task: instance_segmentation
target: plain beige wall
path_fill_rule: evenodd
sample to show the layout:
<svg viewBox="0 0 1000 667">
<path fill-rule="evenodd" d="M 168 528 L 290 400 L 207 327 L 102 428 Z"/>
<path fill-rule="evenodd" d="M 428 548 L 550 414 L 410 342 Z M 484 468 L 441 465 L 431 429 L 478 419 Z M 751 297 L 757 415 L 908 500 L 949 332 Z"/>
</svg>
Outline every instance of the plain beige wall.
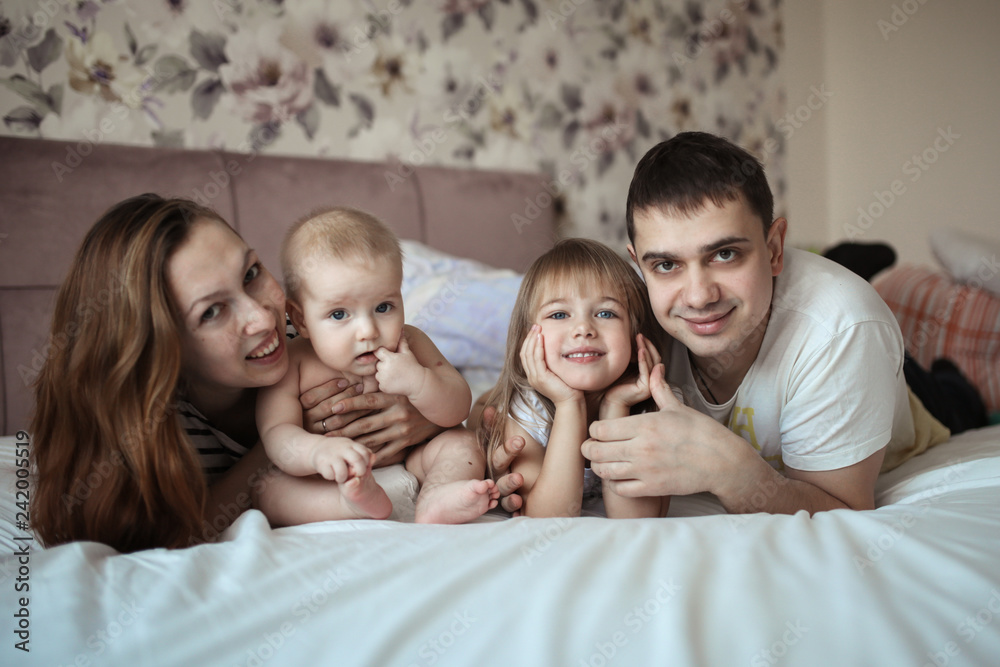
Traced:
<svg viewBox="0 0 1000 667">
<path fill-rule="evenodd" d="M 799 0 L 785 4 L 786 48 L 784 57 L 789 113 L 808 100 L 810 86 L 824 87 L 826 102 L 788 136 L 788 210 L 795 243 L 825 246 L 853 236 L 859 241 L 886 241 L 896 249 L 901 262 L 935 265 L 926 237 L 932 229 L 953 228 L 1000 240 L 1000 3 L 996 0 Z"/>
</svg>

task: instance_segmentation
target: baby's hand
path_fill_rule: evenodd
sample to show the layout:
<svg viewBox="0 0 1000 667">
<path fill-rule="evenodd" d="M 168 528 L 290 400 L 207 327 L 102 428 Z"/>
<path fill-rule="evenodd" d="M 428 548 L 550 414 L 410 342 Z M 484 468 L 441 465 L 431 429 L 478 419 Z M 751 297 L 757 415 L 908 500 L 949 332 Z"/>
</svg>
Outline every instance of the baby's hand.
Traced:
<svg viewBox="0 0 1000 667">
<path fill-rule="evenodd" d="M 540 325 L 534 324 L 531 328 L 522 346 L 520 353 L 521 360 L 529 383 L 534 389 L 556 403 L 582 398 L 583 392 L 570 388 L 565 382 L 548 368 L 545 358 L 544 342 Z"/>
<path fill-rule="evenodd" d="M 360 477 L 370 472 L 373 455 L 368 448 L 347 438 L 318 436 L 316 445 L 313 450 L 311 460 L 316 472 L 325 479 L 339 483 L 344 483 L 355 477 Z"/>
<path fill-rule="evenodd" d="M 385 348 L 380 348 L 374 352 L 378 360 L 375 377 L 378 383 L 380 391 L 387 394 L 396 394 L 410 397 L 419 394 L 429 371 L 421 365 L 409 347 L 405 334 L 402 334 L 395 353 Z"/>
<path fill-rule="evenodd" d="M 660 356 L 657 350 L 640 333 L 637 337 L 638 363 L 638 376 L 634 379 L 628 378 L 610 388 L 601 401 L 608 405 L 616 403 L 629 408 L 651 397 L 650 380 L 651 369 L 660 363 Z"/>
</svg>

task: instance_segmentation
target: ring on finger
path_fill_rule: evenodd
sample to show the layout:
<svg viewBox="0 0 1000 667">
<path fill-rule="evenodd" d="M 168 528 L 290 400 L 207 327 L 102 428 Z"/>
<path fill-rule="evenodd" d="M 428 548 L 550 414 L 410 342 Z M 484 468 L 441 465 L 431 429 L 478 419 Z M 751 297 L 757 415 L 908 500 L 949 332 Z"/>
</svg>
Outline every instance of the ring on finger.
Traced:
<svg viewBox="0 0 1000 667">
<path fill-rule="evenodd" d="M 321 425 L 324 433 L 328 431 L 325 421 L 325 419 L 324 419 L 322 420 L 321 421 Z"/>
</svg>

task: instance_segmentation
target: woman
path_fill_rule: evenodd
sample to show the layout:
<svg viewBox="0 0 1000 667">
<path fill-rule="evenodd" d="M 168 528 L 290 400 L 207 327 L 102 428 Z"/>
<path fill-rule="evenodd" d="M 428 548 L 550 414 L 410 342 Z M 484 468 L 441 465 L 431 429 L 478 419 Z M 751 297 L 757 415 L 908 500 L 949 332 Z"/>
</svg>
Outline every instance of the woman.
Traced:
<svg viewBox="0 0 1000 667">
<path fill-rule="evenodd" d="M 75 540 L 97 540 L 124 552 L 155 547 L 183 547 L 212 539 L 248 506 L 269 472 L 269 464 L 258 441 L 254 415 L 256 388 L 277 383 L 289 366 L 285 346 L 285 298 L 280 287 L 238 235 L 215 212 L 189 201 L 146 194 L 123 201 L 106 212 L 83 240 L 58 295 L 52 323 L 51 352 L 36 382 L 32 457 L 37 476 L 31 509 L 32 527 L 47 547 Z M 327 384 L 303 395 L 304 421 L 310 430 L 354 437 L 376 451 L 378 462 L 392 461 L 403 449 L 439 431 L 401 398 L 377 393 L 357 396 L 355 390 Z"/>
</svg>

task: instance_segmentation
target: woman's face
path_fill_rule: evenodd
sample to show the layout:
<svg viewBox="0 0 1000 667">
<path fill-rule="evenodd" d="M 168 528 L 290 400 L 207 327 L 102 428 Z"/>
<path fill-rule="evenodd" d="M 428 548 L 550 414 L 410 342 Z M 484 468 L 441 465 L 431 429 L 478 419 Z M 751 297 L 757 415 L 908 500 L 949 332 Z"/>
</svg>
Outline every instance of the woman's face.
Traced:
<svg viewBox="0 0 1000 667">
<path fill-rule="evenodd" d="M 260 263 L 255 252 L 227 225 L 211 219 L 201 219 L 193 225 L 186 240 L 175 251 L 166 266 L 167 280 L 180 315 L 184 381 L 193 393 L 214 392 L 219 398 L 235 390 L 272 385 L 284 375 L 288 367 L 285 339 L 285 299 L 280 285 Z"/>
</svg>

